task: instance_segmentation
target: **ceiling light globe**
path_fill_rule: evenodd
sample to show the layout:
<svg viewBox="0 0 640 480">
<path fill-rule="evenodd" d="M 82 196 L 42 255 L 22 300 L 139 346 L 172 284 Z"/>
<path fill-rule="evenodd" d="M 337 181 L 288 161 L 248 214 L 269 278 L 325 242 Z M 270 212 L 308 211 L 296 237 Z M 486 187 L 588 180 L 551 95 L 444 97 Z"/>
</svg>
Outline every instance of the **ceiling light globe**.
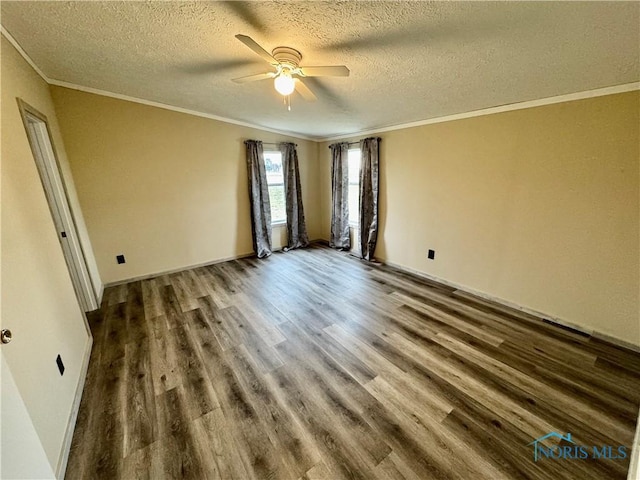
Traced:
<svg viewBox="0 0 640 480">
<path fill-rule="evenodd" d="M 295 84 L 294 80 L 290 74 L 286 72 L 283 72 L 275 78 L 274 83 L 275 89 L 281 94 L 285 96 L 289 95 L 293 92 L 295 88 Z"/>
</svg>

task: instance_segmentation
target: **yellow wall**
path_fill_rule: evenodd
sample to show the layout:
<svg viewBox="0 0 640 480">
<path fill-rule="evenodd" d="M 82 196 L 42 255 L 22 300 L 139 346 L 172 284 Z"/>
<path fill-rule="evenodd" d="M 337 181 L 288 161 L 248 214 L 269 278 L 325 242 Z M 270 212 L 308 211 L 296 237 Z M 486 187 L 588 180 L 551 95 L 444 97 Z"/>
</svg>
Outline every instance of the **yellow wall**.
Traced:
<svg viewBox="0 0 640 480">
<path fill-rule="evenodd" d="M 1 150 L 2 158 L 1 181 L 1 204 L 2 326 L 12 330 L 14 338 L 11 344 L 2 347 L 2 353 L 12 373 L 53 470 L 57 469 L 75 394 L 80 378 L 83 359 L 90 340 L 69 274 L 16 102 L 18 96 L 48 117 L 53 139 L 69 189 L 69 197 L 96 285 L 101 287 L 79 207 L 68 168 L 65 152 L 48 86 L 28 65 L 5 38 L 1 36 Z M 59 353 L 67 367 L 62 378 L 58 372 L 55 360 Z"/>
<path fill-rule="evenodd" d="M 632 92 L 381 133 L 381 156 L 380 232 L 376 257 L 543 313 L 570 323 L 640 345 L 639 264 L 639 157 L 640 93 Z M 322 235 L 328 239 L 330 224 L 330 153 L 326 143 L 319 145 L 321 171 Z M 429 247 L 437 252 L 434 262 L 425 257 Z"/>
<path fill-rule="evenodd" d="M 71 162 L 71 166 L 102 279 L 107 283 L 251 253 L 252 247 L 244 139 L 258 139 L 266 142 L 289 141 L 297 142 L 304 205 L 310 239 L 320 238 L 319 196 L 317 147 L 315 143 L 209 119 L 64 88 L 52 87 L 52 93 Z M 282 246 L 287 237 L 282 226 L 274 229 L 274 247 Z M 127 263 L 118 266 L 115 256 L 123 253 Z"/>
</svg>

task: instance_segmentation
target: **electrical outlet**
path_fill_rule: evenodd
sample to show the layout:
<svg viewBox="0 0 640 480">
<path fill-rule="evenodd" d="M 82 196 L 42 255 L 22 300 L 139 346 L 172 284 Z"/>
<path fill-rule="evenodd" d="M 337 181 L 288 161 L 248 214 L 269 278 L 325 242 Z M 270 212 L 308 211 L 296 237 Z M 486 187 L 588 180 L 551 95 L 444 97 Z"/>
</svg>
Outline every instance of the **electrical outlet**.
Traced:
<svg viewBox="0 0 640 480">
<path fill-rule="evenodd" d="M 435 251 L 431 249 L 428 250 L 427 258 L 432 260 L 435 259 Z"/>
<path fill-rule="evenodd" d="M 117 255 L 116 258 L 118 264 L 124 264 L 125 262 L 125 258 L 123 254 L 119 254 L 121 255 Z"/>
<path fill-rule="evenodd" d="M 57 365 L 61 376 L 63 375 L 65 368 L 62 360 L 60 355 L 58 355 L 56 359 L 56 363 Z"/>
</svg>

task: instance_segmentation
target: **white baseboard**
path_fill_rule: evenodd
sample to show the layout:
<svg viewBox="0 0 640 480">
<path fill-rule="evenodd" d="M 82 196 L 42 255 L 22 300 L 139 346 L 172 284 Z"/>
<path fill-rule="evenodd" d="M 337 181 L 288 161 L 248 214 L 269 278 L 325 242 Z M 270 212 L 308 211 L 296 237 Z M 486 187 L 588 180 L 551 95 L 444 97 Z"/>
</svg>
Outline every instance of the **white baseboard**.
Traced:
<svg viewBox="0 0 640 480">
<path fill-rule="evenodd" d="M 436 282 L 496 303 L 522 312 L 538 318 L 542 321 L 548 321 L 562 327 L 568 328 L 607 342 L 621 348 L 627 349 L 636 352 L 640 352 L 640 346 L 603 333 L 585 327 L 547 314 L 509 301 L 466 286 L 462 285 L 401 265 L 386 261 L 381 260 L 381 263 L 385 264 L 419 277 Z"/>
<path fill-rule="evenodd" d="M 129 278 L 107 283 L 103 285 L 103 289 L 136 281 L 146 280 L 155 277 L 179 272 L 196 268 L 208 266 L 249 257 L 255 256 L 255 252 L 251 252 L 234 256 L 213 260 L 197 264 L 189 265 L 177 268 Z M 318 239 L 309 241 L 309 245 L 320 242 L 327 242 L 324 240 Z M 277 252 L 282 251 L 285 246 L 272 248 L 272 252 Z"/>
<path fill-rule="evenodd" d="M 105 289 L 115 286 L 126 284 L 132 282 L 150 279 L 158 276 L 170 274 L 201 267 L 222 263 L 229 261 L 250 257 L 255 255 L 255 252 L 248 253 L 209 261 L 201 263 L 184 266 L 173 269 L 161 271 L 129 278 L 107 283 L 104 286 Z M 277 251 L 281 249 L 275 249 L 272 251 Z"/>
<path fill-rule="evenodd" d="M 105 285 L 102 283 L 101 283 L 99 293 L 97 297 L 98 304 L 98 308 L 100 308 L 101 303 L 102 305 L 102 301 L 104 294 Z"/>
<path fill-rule="evenodd" d="M 56 470 L 56 478 L 60 479 L 64 479 L 68 462 L 70 450 L 79 410 L 88 370 L 92 348 L 93 338 L 90 333 L 85 349 L 79 378 L 66 430 L 62 448 L 59 458 Z"/>
</svg>

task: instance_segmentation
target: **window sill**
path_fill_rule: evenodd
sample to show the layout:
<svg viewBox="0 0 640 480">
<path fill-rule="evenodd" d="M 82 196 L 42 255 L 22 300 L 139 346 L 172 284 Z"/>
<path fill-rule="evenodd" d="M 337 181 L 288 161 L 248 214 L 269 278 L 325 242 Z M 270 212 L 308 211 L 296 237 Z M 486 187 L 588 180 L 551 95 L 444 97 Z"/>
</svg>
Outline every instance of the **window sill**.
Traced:
<svg viewBox="0 0 640 480">
<path fill-rule="evenodd" d="M 286 220 L 284 220 L 282 221 L 272 222 L 271 224 L 272 228 L 274 226 L 278 227 L 281 226 L 286 226 Z"/>
</svg>

